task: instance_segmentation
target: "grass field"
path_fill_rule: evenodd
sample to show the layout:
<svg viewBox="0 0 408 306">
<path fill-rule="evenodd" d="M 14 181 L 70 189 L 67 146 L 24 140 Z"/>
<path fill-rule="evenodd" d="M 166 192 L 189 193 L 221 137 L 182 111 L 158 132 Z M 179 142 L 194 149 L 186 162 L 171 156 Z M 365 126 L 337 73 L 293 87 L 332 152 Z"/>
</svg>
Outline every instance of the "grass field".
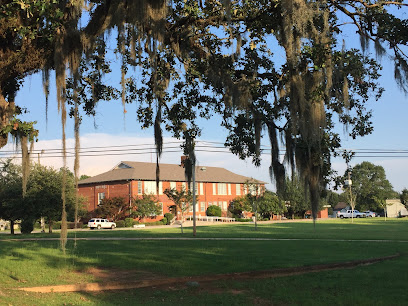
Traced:
<svg viewBox="0 0 408 306">
<path fill-rule="evenodd" d="M 213 305 L 217 304 L 234 305 L 261 304 L 306 305 L 408 305 L 408 219 L 367 219 L 363 220 L 335 220 L 319 221 L 315 227 L 309 222 L 261 224 L 256 232 L 251 224 L 199 227 L 197 238 L 244 238 L 244 240 L 115 240 L 114 238 L 167 238 L 193 237 L 191 228 L 186 229 L 183 236 L 177 228 L 109 231 L 78 231 L 75 236 L 83 238 L 90 237 L 111 238 L 111 240 L 95 241 L 78 240 L 75 249 L 73 241 L 68 241 L 68 253 L 64 256 L 58 248 L 58 241 L 9 241 L 10 238 L 26 238 L 57 237 L 58 233 L 53 235 L 35 234 L 24 236 L 0 235 L 0 305 L 129 305 L 146 304 Z M 15 290 L 20 287 L 97 282 L 102 280 L 87 271 L 95 267 L 107 273 L 134 273 L 135 280 L 146 277 L 164 278 L 168 277 L 197 276 L 192 279 L 200 283 L 200 275 L 206 275 L 236 272 L 257 271 L 351 261 L 385 256 L 400 253 L 398 258 L 374 264 L 354 268 L 267 279 L 261 279 L 218 281 L 206 286 L 190 287 L 186 286 L 137 289 L 114 292 L 110 291 L 95 293 L 28 293 Z M 296 239 L 300 240 L 252 240 L 248 238 Z"/>
</svg>

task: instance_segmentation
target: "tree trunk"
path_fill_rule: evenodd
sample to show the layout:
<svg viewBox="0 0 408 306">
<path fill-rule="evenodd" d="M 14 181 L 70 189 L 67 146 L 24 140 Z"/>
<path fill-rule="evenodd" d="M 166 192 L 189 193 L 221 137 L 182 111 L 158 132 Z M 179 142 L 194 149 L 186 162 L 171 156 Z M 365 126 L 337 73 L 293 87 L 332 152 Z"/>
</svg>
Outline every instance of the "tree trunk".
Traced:
<svg viewBox="0 0 408 306">
<path fill-rule="evenodd" d="M 53 221 L 51 220 L 49 220 L 49 233 L 51 234 L 52 233 L 52 229 Z"/>
<path fill-rule="evenodd" d="M 14 235 L 14 220 L 10 220 L 10 227 L 11 235 Z"/>
<path fill-rule="evenodd" d="M 15 111 L 15 103 L 13 102 L 7 102 L 2 94 L 0 88 L 0 130 L 9 124 L 9 120 L 13 115 Z M 4 147 L 7 143 L 8 139 L 8 135 L 7 134 L 4 134 L 0 135 L 0 148 Z"/>
</svg>

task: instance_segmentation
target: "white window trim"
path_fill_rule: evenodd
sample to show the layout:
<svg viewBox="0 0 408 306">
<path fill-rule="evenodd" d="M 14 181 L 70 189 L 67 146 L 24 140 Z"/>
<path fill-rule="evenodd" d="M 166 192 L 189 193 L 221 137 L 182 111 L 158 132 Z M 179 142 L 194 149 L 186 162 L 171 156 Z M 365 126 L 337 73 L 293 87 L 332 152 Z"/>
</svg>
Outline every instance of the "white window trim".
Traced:
<svg viewBox="0 0 408 306">
<path fill-rule="evenodd" d="M 236 184 L 236 195 L 241 195 L 241 184 Z"/>
</svg>

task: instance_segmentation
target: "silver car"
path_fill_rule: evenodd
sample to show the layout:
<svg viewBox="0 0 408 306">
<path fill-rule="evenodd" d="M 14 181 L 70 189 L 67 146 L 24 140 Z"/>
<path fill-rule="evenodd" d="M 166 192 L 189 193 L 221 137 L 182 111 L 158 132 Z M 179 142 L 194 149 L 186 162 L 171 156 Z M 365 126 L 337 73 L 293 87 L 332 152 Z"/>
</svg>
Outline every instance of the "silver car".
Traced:
<svg viewBox="0 0 408 306">
<path fill-rule="evenodd" d="M 371 211 L 366 211 L 362 212 L 367 216 L 365 217 L 376 217 L 376 213 Z"/>
</svg>

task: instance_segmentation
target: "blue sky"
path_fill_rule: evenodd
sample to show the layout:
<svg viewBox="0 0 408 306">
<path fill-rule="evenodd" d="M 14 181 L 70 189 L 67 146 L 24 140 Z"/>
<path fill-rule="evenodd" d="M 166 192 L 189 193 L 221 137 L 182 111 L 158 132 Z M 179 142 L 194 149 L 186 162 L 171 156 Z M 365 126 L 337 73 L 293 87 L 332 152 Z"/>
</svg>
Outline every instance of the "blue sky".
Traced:
<svg viewBox="0 0 408 306">
<path fill-rule="evenodd" d="M 380 81 L 381 85 L 386 89 L 380 101 L 371 100 L 366 107 L 373 110 L 373 116 L 374 130 L 373 134 L 354 140 L 348 137 L 341 126 L 336 127 L 344 140 L 342 147 L 350 150 L 363 149 L 388 150 L 393 149 L 408 150 L 407 124 L 405 119 L 408 113 L 408 99 L 396 86 L 393 75 L 393 64 L 385 59 L 382 63 L 384 67 Z M 127 111 L 125 121 L 121 101 L 102 102 L 98 104 L 95 118 L 84 118 L 81 128 L 81 147 L 108 146 L 116 145 L 153 143 L 153 129 L 142 130 L 136 120 L 136 105 L 127 105 Z M 26 108 L 30 111 L 22 119 L 29 121 L 38 121 L 36 128 L 40 130 L 39 141 L 36 145 L 36 149 L 42 149 L 46 150 L 60 148 L 61 131 L 60 116 L 57 110 L 57 104 L 55 96 L 55 89 L 51 91 L 48 112 L 48 125 L 45 119 L 45 102 L 40 75 L 36 74 L 28 77 L 16 98 L 16 104 Z M 203 165 L 224 167 L 236 173 L 254 177 L 269 182 L 268 168 L 270 161 L 269 156 L 265 155 L 260 168 L 255 168 L 250 161 L 240 161 L 230 153 L 223 153 L 197 152 L 198 160 Z M 351 165 L 367 160 L 375 164 L 382 165 L 385 169 L 388 177 L 396 191 L 401 191 L 404 187 L 408 187 L 408 180 L 405 175 L 408 171 L 408 153 L 406 158 L 388 157 L 354 158 Z M 121 160 L 155 161 L 152 153 L 141 155 L 130 155 L 120 156 L 116 155 L 101 157 L 81 157 L 81 173 L 93 175 L 110 169 Z M 203 133 L 199 140 L 224 143 L 227 133 L 220 125 L 220 118 L 216 117 L 207 122 L 203 122 Z M 178 163 L 181 151 L 164 154 L 161 162 L 172 163 Z M 61 166 L 61 159 L 48 157 L 44 154 L 41 158 L 41 162 L 56 167 Z M 73 120 L 68 119 L 67 129 L 68 147 L 73 145 Z M 340 159 L 335 159 L 332 166 L 342 174 L 345 169 L 345 163 Z M 119 73 L 111 80 L 118 87 Z M 175 141 L 165 134 L 165 142 Z M 0 151 L 12 150 L 10 145 Z M 73 161 L 70 157 L 68 161 L 71 168 Z M 55 88 L 55 84 L 51 84 L 51 88 Z M 268 145 L 267 139 L 263 144 Z M 355 45 L 359 42 L 354 40 Z M 272 184 L 268 187 L 273 189 Z"/>
</svg>

